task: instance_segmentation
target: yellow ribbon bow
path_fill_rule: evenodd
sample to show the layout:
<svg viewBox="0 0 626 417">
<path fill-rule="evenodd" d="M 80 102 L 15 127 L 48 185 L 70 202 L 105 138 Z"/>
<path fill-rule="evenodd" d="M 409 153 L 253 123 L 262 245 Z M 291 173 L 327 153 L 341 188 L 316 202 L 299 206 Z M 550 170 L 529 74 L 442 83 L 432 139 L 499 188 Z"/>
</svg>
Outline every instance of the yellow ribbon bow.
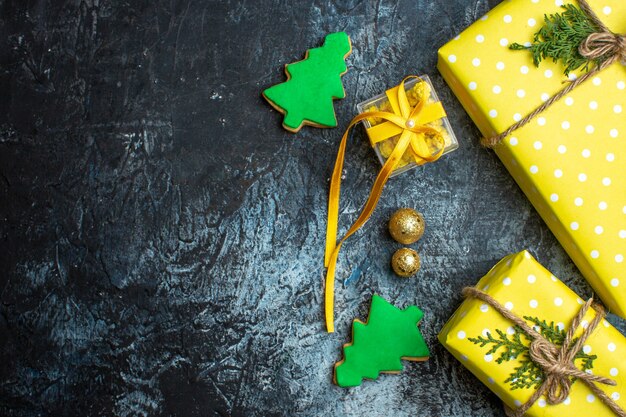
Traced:
<svg viewBox="0 0 626 417">
<path fill-rule="evenodd" d="M 325 265 L 327 272 L 325 283 L 325 318 L 328 333 L 334 332 L 334 280 L 336 263 L 340 249 L 345 240 L 353 234 L 365 224 L 373 212 L 381 195 L 384 185 L 400 161 L 406 150 L 410 145 L 418 164 L 435 161 L 442 155 L 445 147 L 445 140 L 439 131 L 426 125 L 446 115 L 440 102 L 426 104 L 424 96 L 414 107 L 411 107 L 406 95 L 404 84 L 407 79 L 420 78 L 416 76 L 408 76 L 395 88 L 386 92 L 395 113 L 378 111 L 368 112 L 357 115 L 349 124 L 341 140 L 332 176 L 329 196 L 325 259 Z M 361 121 L 368 118 L 378 118 L 388 121 L 367 130 L 373 144 L 399 134 L 400 138 L 379 173 L 373 186 L 367 201 L 359 216 L 341 240 L 337 243 L 337 233 L 340 185 L 347 140 L 351 128 Z M 425 135 L 418 135 L 431 133 L 441 143 L 434 154 L 425 141 Z M 397 101 L 393 95 L 395 89 L 397 93 Z"/>
</svg>

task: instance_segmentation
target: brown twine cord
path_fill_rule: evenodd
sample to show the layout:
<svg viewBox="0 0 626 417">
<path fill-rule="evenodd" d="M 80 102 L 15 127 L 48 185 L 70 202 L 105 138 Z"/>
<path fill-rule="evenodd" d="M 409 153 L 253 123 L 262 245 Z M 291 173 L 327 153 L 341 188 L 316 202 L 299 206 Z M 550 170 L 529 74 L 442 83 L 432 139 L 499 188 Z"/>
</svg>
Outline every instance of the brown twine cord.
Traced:
<svg viewBox="0 0 626 417">
<path fill-rule="evenodd" d="M 563 343 L 560 347 L 547 340 L 524 320 L 509 311 L 490 295 L 474 287 L 465 287 L 462 292 L 463 296 L 479 299 L 493 308 L 505 318 L 520 327 L 532 340 L 529 347 L 529 354 L 532 361 L 541 367 L 545 375 L 544 383 L 532 394 L 528 401 L 515 410 L 505 407 L 508 417 L 521 417 L 545 393 L 548 404 L 561 404 L 568 397 L 572 383 L 572 378 L 577 378 L 584 382 L 597 397 L 612 411 L 619 417 L 626 417 L 626 411 L 621 408 L 602 390 L 595 384 L 599 383 L 613 386 L 617 383 L 609 378 L 586 373 L 577 368 L 574 363 L 575 356 L 598 325 L 604 318 L 606 313 L 603 307 L 593 302 L 592 298 L 585 303 L 570 324 Z M 575 333 L 587 311 L 591 307 L 596 311 L 596 315 L 584 330 L 581 336 L 573 343 Z"/>
<path fill-rule="evenodd" d="M 586 0 L 579 0 L 578 2 L 581 9 L 593 22 L 600 30 L 602 32 L 610 32 L 609 28 L 605 25 L 603 21 L 598 17 L 588 4 Z"/>
<path fill-rule="evenodd" d="M 613 33 L 598 17 L 588 4 L 586 0 L 577 0 L 582 11 L 583 10 L 599 29 L 600 32 L 592 33 L 583 41 L 579 47 L 579 53 L 589 60 L 595 60 L 603 57 L 607 57 L 604 61 L 573 81 L 526 116 L 499 134 L 491 137 L 485 137 L 481 139 L 481 144 L 486 147 L 492 148 L 500 143 L 505 138 L 518 129 L 524 126 L 549 107 L 591 77 L 618 61 L 626 62 L 626 36 Z"/>
</svg>

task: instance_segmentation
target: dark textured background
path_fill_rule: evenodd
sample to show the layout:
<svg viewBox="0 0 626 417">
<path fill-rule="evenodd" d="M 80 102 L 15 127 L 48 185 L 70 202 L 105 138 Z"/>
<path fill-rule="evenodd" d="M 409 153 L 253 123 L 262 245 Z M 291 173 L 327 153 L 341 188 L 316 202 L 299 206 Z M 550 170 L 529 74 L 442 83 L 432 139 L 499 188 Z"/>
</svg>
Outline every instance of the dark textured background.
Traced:
<svg viewBox="0 0 626 417">
<path fill-rule="evenodd" d="M 590 296 L 589 287 L 494 155 L 476 146 L 479 133 L 436 71 L 436 49 L 494 6 L 497 0 L 365 2 L 319 0 L 314 2 L 162 0 L 0 0 L 0 416 L 114 415 L 213 416 L 331 415 L 336 416 L 502 416 L 501 403 L 437 343 L 435 335 L 460 302 L 460 288 L 474 283 L 502 256 L 526 248 L 581 295 Z M 408 74 L 431 74 L 462 147 L 435 164 L 417 169 L 390 181 L 372 221 L 346 245 L 337 267 L 340 280 L 355 272 L 356 280 L 337 289 L 337 333 L 330 335 L 323 330 L 322 292 L 323 250 L 328 181 L 342 129 L 354 114 L 356 103 L 387 89 Z M 365 316 L 374 291 L 402 307 L 415 302 L 427 313 L 421 327 L 433 354 L 428 363 L 408 364 L 405 372 L 348 390 L 331 385 L 332 367 L 349 335 L 351 319 Z M 335 103 L 340 129 L 305 129 L 295 136 L 282 130 L 279 115 L 259 96 L 262 89 L 284 80 L 283 64 L 301 59 L 306 49 L 320 45 L 326 32 L 348 31 L 354 46 L 343 81 L 348 97 Z M 425 236 L 417 245 L 424 267 L 417 278 L 401 281 L 391 273 L 388 260 L 398 246 L 386 233 L 386 219 L 399 206 L 412 206 L 424 213 L 428 224 Z M 345 229 L 363 203 L 379 167 L 360 127 L 350 143 L 342 201 L 342 225 Z M 624 322 L 609 317 L 624 330 Z"/>
</svg>

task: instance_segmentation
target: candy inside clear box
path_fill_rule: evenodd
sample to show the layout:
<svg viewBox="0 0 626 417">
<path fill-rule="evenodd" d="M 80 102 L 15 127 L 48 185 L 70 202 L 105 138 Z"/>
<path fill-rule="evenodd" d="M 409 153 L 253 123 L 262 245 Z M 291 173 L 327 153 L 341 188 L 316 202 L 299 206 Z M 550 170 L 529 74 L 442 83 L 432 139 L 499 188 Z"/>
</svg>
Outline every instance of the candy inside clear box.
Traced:
<svg viewBox="0 0 626 417">
<path fill-rule="evenodd" d="M 426 98 L 426 104 L 440 102 L 431 82 L 427 75 L 422 75 L 418 78 L 412 78 L 404 84 L 405 89 L 409 103 L 413 108 L 419 100 Z M 445 144 L 442 156 L 458 148 L 458 141 L 446 116 L 426 124 L 440 132 Z M 392 108 L 386 93 L 382 93 L 374 97 L 358 104 L 357 109 L 360 114 L 366 112 L 376 111 L 393 112 Z M 401 136 L 398 134 L 375 144 L 374 149 L 379 160 L 383 166 Z M 425 163 L 424 161 L 416 162 L 411 147 L 408 147 L 398 165 L 390 177 L 398 175 Z M 434 138 L 427 134 L 420 134 L 434 156 L 440 150 L 441 140 Z M 385 122 L 384 120 L 377 118 L 369 118 L 363 121 L 366 131 L 372 127 Z"/>
</svg>

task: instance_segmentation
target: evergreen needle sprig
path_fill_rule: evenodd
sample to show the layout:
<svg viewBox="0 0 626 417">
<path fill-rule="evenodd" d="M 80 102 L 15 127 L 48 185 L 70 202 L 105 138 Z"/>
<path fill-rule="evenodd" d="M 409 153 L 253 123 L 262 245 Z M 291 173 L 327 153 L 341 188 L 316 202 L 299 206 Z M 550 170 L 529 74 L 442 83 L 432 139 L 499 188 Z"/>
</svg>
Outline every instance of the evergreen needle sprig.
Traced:
<svg viewBox="0 0 626 417">
<path fill-rule="evenodd" d="M 484 336 L 479 336 L 475 338 L 468 338 L 469 341 L 481 347 L 490 346 L 486 354 L 493 355 L 499 352 L 499 356 L 495 362 L 499 364 L 505 361 L 518 360 L 519 364 L 514 371 L 504 382 L 510 384 L 512 390 L 526 388 L 538 388 L 545 381 L 545 375 L 540 366 L 533 362 L 530 356 L 528 347 L 531 341 L 528 335 L 518 326 L 513 326 L 514 332 L 510 335 L 499 329 L 496 329 L 497 338 L 489 332 Z M 559 346 L 563 344 L 566 336 L 566 331 L 560 328 L 553 322 L 548 323 L 535 317 L 524 316 L 524 319 L 533 324 L 534 328 L 548 341 Z M 575 356 L 575 361 L 580 359 L 580 368 L 585 371 L 593 368 L 593 363 L 597 356 L 584 353 L 581 349 Z M 577 339 L 573 339 L 572 344 L 575 344 Z"/>
<path fill-rule="evenodd" d="M 588 71 L 591 62 L 599 65 L 605 58 L 600 58 L 596 60 L 590 60 L 580 55 L 578 48 L 581 43 L 591 34 L 599 31 L 599 29 L 584 11 L 572 4 L 562 5 L 564 12 L 544 16 L 544 24 L 534 36 L 533 44 L 527 45 L 513 43 L 508 47 L 513 50 L 531 50 L 534 64 L 537 68 L 542 60 L 550 58 L 555 62 L 561 60 L 566 67 L 564 72 L 566 76 L 572 71 L 582 67 L 584 71 Z"/>
</svg>

